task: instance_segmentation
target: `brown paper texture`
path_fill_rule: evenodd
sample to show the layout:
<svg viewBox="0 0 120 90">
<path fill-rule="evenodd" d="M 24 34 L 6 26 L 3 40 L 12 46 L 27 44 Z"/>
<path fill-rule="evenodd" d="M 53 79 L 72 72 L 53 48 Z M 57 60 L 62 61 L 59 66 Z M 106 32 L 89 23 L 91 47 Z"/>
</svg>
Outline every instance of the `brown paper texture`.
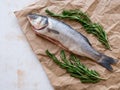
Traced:
<svg viewBox="0 0 120 90">
<path fill-rule="evenodd" d="M 61 20 L 63 21 L 70 25 L 75 29 L 85 35 L 90 41 L 94 48 L 101 52 L 114 58 L 119 60 L 120 58 L 120 0 L 41 0 L 25 8 L 20 11 L 16 11 L 15 14 L 22 29 L 24 33 L 28 40 L 28 41 L 34 52 L 38 58 L 47 74 L 49 79 L 55 90 L 120 90 L 120 63 L 116 63 L 118 64 L 113 66 L 114 70 L 114 72 L 110 72 L 105 69 L 101 66 L 90 60 L 86 58 L 80 58 L 82 63 L 86 65 L 91 69 L 94 69 L 100 73 L 102 77 L 104 77 L 109 78 L 105 81 L 102 81 L 98 83 L 94 84 L 82 84 L 79 79 L 74 78 L 67 74 L 66 71 L 60 68 L 50 59 L 46 56 L 45 51 L 47 49 L 58 56 L 61 49 L 61 48 L 53 44 L 47 40 L 35 35 L 35 34 L 31 29 L 30 23 L 28 21 L 26 17 L 29 13 L 38 13 L 42 15 L 46 15 L 45 10 L 48 9 L 57 13 L 61 12 L 64 9 L 80 9 L 85 12 L 89 14 L 91 19 L 95 22 L 99 22 L 104 28 L 108 35 L 109 40 L 111 47 L 111 51 L 109 50 L 104 49 L 104 47 L 93 35 L 89 34 L 86 33 L 80 24 L 74 21 L 65 20 Z"/>
</svg>

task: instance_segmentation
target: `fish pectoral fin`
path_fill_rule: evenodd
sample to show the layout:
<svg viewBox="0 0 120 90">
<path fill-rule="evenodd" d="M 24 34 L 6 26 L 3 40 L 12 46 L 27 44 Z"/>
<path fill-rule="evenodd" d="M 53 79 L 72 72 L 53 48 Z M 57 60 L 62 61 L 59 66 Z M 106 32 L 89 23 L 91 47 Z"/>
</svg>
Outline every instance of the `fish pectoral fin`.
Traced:
<svg viewBox="0 0 120 90">
<path fill-rule="evenodd" d="M 59 32 L 53 29 L 47 28 L 48 32 L 53 32 L 51 33 L 59 34 Z"/>
<path fill-rule="evenodd" d="M 114 64 L 118 62 L 119 61 L 105 55 L 103 55 L 101 59 L 100 59 L 98 63 L 102 66 L 106 68 L 107 70 L 112 71 L 113 69 L 111 66 L 111 64 Z"/>
</svg>

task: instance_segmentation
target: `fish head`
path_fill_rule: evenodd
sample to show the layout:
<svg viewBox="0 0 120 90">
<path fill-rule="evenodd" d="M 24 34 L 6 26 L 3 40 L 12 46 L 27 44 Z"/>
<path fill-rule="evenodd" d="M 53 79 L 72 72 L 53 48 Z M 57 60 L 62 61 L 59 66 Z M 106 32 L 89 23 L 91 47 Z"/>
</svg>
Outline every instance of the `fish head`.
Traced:
<svg viewBox="0 0 120 90">
<path fill-rule="evenodd" d="M 52 36 L 56 36 L 56 38 L 59 33 L 57 30 L 54 30 L 53 25 L 54 24 L 50 22 L 48 17 L 46 16 L 39 15 L 37 14 L 29 14 L 27 17 L 27 18 L 30 23 L 32 28 L 35 33 L 36 34 L 42 36 L 46 36 L 50 38 L 52 38 Z"/>
<path fill-rule="evenodd" d="M 27 18 L 35 31 L 39 31 L 45 29 L 48 25 L 48 18 L 45 16 L 40 15 L 36 14 L 29 14 L 27 17 Z"/>
</svg>

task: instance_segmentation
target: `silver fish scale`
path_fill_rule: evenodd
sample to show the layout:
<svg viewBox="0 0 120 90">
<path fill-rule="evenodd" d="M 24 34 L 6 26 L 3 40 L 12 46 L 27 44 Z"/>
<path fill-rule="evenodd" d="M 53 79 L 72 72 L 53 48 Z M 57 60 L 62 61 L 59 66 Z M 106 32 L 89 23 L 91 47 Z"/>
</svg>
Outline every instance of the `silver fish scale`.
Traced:
<svg viewBox="0 0 120 90">
<path fill-rule="evenodd" d="M 84 38 L 80 33 L 74 30 L 68 25 L 62 22 L 60 22 L 54 19 L 50 18 L 48 18 L 48 22 L 49 22 L 48 28 L 55 30 L 59 32 L 59 34 L 55 34 L 53 33 L 50 35 L 48 36 L 55 39 L 55 40 L 59 40 L 61 44 L 65 46 L 65 47 L 69 47 L 68 49 L 72 52 L 73 52 L 82 56 L 86 56 L 86 55 L 91 58 L 94 59 L 98 58 L 99 54 L 99 53 L 94 50 Z"/>
</svg>

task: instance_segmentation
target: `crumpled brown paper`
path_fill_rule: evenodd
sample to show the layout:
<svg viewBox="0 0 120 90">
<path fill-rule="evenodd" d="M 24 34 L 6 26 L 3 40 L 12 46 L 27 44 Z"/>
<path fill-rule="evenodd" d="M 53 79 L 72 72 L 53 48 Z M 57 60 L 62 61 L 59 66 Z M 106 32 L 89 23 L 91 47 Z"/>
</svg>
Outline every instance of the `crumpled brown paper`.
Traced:
<svg viewBox="0 0 120 90">
<path fill-rule="evenodd" d="M 34 52 L 40 61 L 50 80 L 55 90 L 120 90 L 120 63 L 117 63 L 119 64 L 113 66 L 114 70 L 113 72 L 110 72 L 105 69 L 101 66 L 92 61 L 85 58 L 81 58 L 81 62 L 88 66 L 90 69 L 94 69 L 100 73 L 102 77 L 104 77 L 109 78 L 105 81 L 102 81 L 98 83 L 94 84 L 82 84 L 79 79 L 74 78 L 69 76 L 70 75 L 66 73 L 66 71 L 60 68 L 50 59 L 46 56 L 45 51 L 47 49 L 58 56 L 59 56 L 59 51 L 62 49 L 57 46 L 53 44 L 47 40 L 35 35 L 35 34 L 31 29 L 30 24 L 27 19 L 26 16 L 30 13 L 36 12 L 37 13 L 44 15 L 46 15 L 45 10 L 48 9 L 54 11 L 55 13 L 59 13 L 60 12 L 64 9 L 80 9 L 83 11 L 88 13 L 93 21 L 98 22 L 103 25 L 104 28 L 108 35 L 109 40 L 111 47 L 111 51 L 109 50 L 105 50 L 103 46 L 93 35 L 87 34 L 79 23 L 73 21 L 65 20 L 63 21 L 70 25 L 75 29 L 83 34 L 89 39 L 92 44 L 94 48 L 103 53 L 119 60 L 120 58 L 120 0 L 41 0 L 25 8 L 20 11 L 15 12 L 15 14 L 21 27 L 29 42 Z"/>
</svg>

